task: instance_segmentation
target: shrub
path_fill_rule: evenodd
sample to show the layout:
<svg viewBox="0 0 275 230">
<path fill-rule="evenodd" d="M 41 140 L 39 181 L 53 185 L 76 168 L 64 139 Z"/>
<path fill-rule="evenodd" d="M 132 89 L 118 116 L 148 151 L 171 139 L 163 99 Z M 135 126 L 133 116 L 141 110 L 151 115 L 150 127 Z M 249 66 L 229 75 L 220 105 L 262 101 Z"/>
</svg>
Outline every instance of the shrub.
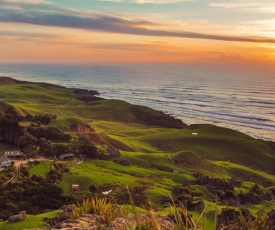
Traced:
<svg viewBox="0 0 275 230">
<path fill-rule="evenodd" d="M 105 221 L 109 222 L 112 220 L 113 216 L 113 209 L 112 204 L 105 198 L 99 199 L 96 197 L 92 197 L 94 198 L 89 198 L 85 199 L 80 203 L 79 203 L 75 206 L 73 206 L 73 208 L 71 216 L 72 219 L 75 219 L 79 217 L 84 214 L 93 214 L 100 215 L 104 217 Z"/>
<path fill-rule="evenodd" d="M 91 184 L 88 188 L 90 192 L 95 193 L 98 191 L 98 187 L 94 184 Z"/>
</svg>

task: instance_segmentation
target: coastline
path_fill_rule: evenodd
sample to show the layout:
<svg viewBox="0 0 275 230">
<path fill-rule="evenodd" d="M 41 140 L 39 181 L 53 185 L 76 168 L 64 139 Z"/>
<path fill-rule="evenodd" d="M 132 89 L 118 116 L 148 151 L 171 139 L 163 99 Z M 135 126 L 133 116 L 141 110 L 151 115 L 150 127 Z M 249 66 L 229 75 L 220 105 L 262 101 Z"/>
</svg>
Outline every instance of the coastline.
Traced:
<svg viewBox="0 0 275 230">
<path fill-rule="evenodd" d="M 150 66 L 142 64 L 137 65 L 133 64 L 128 65 L 124 64 L 75 64 L 71 66 L 64 64 L 34 64 L 26 64 L 7 66 L 0 63 L 0 76 L 2 72 L 8 76 L 23 80 L 29 80 L 39 82 L 47 81 L 47 82 L 72 88 L 73 87 L 82 88 L 91 90 L 95 89 L 99 91 L 102 97 L 109 99 L 119 99 L 134 104 L 143 105 L 171 114 L 189 124 L 214 124 L 220 126 L 234 129 L 254 137 L 267 140 L 275 141 L 275 114 L 271 112 L 275 101 L 275 96 L 273 92 L 272 87 L 275 83 L 274 75 L 270 72 L 259 69 L 252 69 L 246 68 L 238 70 L 224 69 L 220 67 L 216 69 L 204 66 L 196 65 L 173 65 L 167 64 Z"/>
<path fill-rule="evenodd" d="M 109 98 L 102 97 L 100 92 L 95 89 L 90 89 L 73 87 L 57 84 L 47 82 L 43 81 L 31 81 L 18 79 L 5 76 L 0 76 L 2 83 L 5 78 L 8 80 L 4 80 L 4 84 L 8 83 L 9 84 L 15 82 L 13 83 L 24 84 L 28 84 L 32 83 L 39 84 L 46 87 L 64 88 L 72 90 L 77 94 L 84 97 L 87 96 L 92 96 L 96 98 L 101 99 L 108 100 Z M 274 140 L 267 138 L 263 138 L 255 136 L 252 135 L 245 132 L 243 132 L 238 129 L 231 128 L 230 126 L 226 125 L 225 126 L 219 125 L 219 122 L 212 122 L 211 124 L 220 127 L 228 128 L 242 133 L 247 135 L 253 138 L 269 143 L 272 148 L 275 149 L 275 140 Z M 179 118 L 181 117 L 176 116 L 172 113 L 170 113 L 160 110 L 156 110 L 164 114 L 173 118 L 181 120 L 182 123 L 183 121 L 183 124 L 188 126 L 193 125 L 201 125 L 208 124 L 210 123 L 190 123 L 192 124 L 185 123 L 184 119 Z M 116 100 L 116 98 L 110 98 L 112 99 Z M 122 100 L 122 101 L 127 102 L 127 101 Z M 140 105 L 143 106 L 147 106 L 145 105 Z M 152 107 L 147 107 L 150 108 Z"/>
</svg>

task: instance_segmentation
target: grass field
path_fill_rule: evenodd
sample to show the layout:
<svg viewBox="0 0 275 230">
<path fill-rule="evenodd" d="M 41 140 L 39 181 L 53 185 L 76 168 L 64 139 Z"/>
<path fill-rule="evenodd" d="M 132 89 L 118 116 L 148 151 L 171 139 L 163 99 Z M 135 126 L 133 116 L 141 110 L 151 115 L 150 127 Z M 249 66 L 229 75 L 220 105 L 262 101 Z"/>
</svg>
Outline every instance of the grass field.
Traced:
<svg viewBox="0 0 275 230">
<path fill-rule="evenodd" d="M 54 210 L 56 211 L 41 214 L 39 215 L 27 215 L 27 219 L 25 221 L 21 222 L 14 223 L 10 223 L 7 221 L 0 223 L 0 230 L 7 230 L 11 229 L 14 230 L 18 230 L 34 228 L 41 228 L 45 227 L 45 222 L 43 222 L 43 218 L 47 217 L 48 218 L 53 218 L 57 216 L 57 214 L 61 212 L 60 210 Z"/>
<path fill-rule="evenodd" d="M 41 161 L 39 164 L 34 166 L 30 168 L 30 175 L 35 175 L 33 174 L 45 176 L 50 170 L 50 164 L 52 164 L 48 161 Z"/>
</svg>

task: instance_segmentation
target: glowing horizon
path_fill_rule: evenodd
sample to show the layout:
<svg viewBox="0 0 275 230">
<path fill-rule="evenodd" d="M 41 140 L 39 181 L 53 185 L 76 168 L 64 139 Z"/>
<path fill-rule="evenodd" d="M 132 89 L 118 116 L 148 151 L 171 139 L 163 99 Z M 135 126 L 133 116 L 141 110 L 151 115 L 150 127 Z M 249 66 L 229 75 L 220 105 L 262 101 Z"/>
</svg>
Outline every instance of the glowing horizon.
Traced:
<svg viewBox="0 0 275 230">
<path fill-rule="evenodd" d="M 259 3 L 255 0 L 226 0 L 222 1 L 208 0 L 203 2 L 198 0 L 113 0 L 76 1 L 70 0 L 0 0 L 0 47 L 1 51 L 0 62 L 145 62 L 152 63 L 156 62 L 175 63 L 206 63 L 269 64 L 275 64 L 275 3 L 270 0 L 264 0 Z"/>
</svg>

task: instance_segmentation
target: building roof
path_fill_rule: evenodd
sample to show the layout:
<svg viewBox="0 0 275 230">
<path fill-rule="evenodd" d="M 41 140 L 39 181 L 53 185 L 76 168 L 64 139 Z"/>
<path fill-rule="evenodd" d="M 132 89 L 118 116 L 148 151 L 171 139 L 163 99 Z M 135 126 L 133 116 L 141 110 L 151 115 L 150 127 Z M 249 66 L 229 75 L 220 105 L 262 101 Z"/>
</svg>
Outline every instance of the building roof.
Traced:
<svg viewBox="0 0 275 230">
<path fill-rule="evenodd" d="M 7 163 L 7 162 L 11 162 L 11 161 L 8 157 L 4 156 L 1 156 L 0 159 L 0 164 Z"/>
<path fill-rule="evenodd" d="M 73 153 L 69 153 L 67 154 L 63 154 L 58 157 L 64 157 L 62 158 L 67 157 L 74 157 L 74 154 Z"/>
<path fill-rule="evenodd" d="M 23 153 L 19 151 L 5 151 L 4 154 L 4 156 L 12 156 L 10 157 L 15 156 L 21 156 Z"/>
</svg>

